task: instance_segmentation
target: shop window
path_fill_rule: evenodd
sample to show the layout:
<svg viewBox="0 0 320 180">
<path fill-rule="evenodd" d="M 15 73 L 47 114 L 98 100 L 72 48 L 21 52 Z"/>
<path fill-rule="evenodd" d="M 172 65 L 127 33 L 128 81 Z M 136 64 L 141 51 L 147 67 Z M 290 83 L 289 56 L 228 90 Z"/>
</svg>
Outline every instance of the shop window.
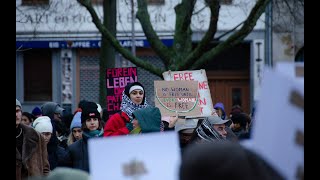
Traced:
<svg viewBox="0 0 320 180">
<path fill-rule="evenodd" d="M 52 101 L 52 70 L 51 51 L 48 49 L 34 49 L 30 50 L 24 51 L 24 101 Z"/>
</svg>

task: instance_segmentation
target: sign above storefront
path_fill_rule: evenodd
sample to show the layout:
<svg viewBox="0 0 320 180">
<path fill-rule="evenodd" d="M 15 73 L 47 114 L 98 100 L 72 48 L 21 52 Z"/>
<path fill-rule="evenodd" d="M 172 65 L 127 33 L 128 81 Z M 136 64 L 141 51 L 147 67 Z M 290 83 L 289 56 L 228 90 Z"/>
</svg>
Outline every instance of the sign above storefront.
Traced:
<svg viewBox="0 0 320 180">
<path fill-rule="evenodd" d="M 16 48 L 66 48 L 100 48 L 101 46 L 101 40 L 81 40 L 79 41 L 16 41 Z M 150 47 L 148 40 L 135 40 L 135 46 L 138 47 Z M 126 47 L 131 47 L 132 45 L 132 41 L 130 40 L 119 40 L 121 46 Z M 168 47 L 172 46 L 173 42 L 173 39 L 162 39 L 161 41 Z"/>
</svg>

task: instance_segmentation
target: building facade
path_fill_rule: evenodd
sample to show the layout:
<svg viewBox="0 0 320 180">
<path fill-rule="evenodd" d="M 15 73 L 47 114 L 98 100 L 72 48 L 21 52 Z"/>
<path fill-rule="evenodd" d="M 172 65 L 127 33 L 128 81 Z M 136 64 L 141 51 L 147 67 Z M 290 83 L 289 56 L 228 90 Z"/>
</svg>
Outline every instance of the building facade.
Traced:
<svg viewBox="0 0 320 180">
<path fill-rule="evenodd" d="M 69 111 L 74 112 L 78 102 L 83 99 L 98 102 L 99 98 L 99 50 L 101 43 L 101 35 L 93 23 L 90 15 L 85 8 L 78 4 L 76 0 L 39 0 L 35 1 L 25 0 L 16 0 L 16 96 L 22 103 L 25 111 L 31 111 L 35 106 L 39 106 L 47 101 L 56 101 Z M 229 113 L 233 104 L 240 104 L 249 114 L 253 103 L 258 97 L 261 74 L 265 60 L 265 28 L 264 15 L 262 15 L 254 29 L 241 44 L 220 56 L 214 61 L 203 67 L 207 73 L 213 104 L 220 101 L 225 104 L 227 113 Z M 131 0 L 118 0 L 117 5 L 117 38 L 122 46 L 132 49 L 132 30 L 134 26 L 134 35 L 136 55 L 159 66 L 164 66 L 150 47 L 145 37 L 140 24 L 136 18 L 132 24 Z M 173 43 L 173 35 L 175 24 L 175 17 L 174 6 L 179 2 L 175 0 L 163 0 L 161 1 L 149 1 L 148 9 L 153 27 L 165 45 L 170 47 Z M 220 11 L 217 36 L 221 35 L 236 26 L 246 18 L 255 2 L 248 0 L 234 0 L 232 1 L 223 1 Z M 196 5 L 197 16 L 192 19 L 193 40 L 194 44 L 198 43 L 204 35 L 208 27 L 210 12 L 205 6 L 204 1 L 199 1 Z M 138 67 L 138 80 L 144 84 L 146 88 L 147 100 L 154 105 L 153 81 L 160 78 Z M 116 67 L 129 67 L 134 65 L 117 53 L 115 60 Z M 99 16 L 103 17 L 101 1 L 92 1 Z M 134 0 L 135 13 L 138 5 Z M 219 40 L 224 41 L 228 35 Z"/>
</svg>

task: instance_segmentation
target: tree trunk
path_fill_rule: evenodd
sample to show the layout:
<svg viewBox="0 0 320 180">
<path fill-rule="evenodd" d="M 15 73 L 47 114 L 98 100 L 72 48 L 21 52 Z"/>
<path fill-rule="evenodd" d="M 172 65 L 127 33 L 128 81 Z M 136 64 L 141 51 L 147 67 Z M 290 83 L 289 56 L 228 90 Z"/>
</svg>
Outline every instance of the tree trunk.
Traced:
<svg viewBox="0 0 320 180">
<path fill-rule="evenodd" d="M 100 56 L 99 85 L 99 103 L 103 108 L 106 107 L 106 94 L 107 96 L 106 87 L 106 68 L 114 68 L 115 66 L 115 49 L 107 39 L 106 37 L 102 35 L 101 40 Z M 103 5 L 104 16 L 103 19 L 103 24 L 111 33 L 115 38 L 116 34 L 116 0 L 104 0 Z"/>
</svg>

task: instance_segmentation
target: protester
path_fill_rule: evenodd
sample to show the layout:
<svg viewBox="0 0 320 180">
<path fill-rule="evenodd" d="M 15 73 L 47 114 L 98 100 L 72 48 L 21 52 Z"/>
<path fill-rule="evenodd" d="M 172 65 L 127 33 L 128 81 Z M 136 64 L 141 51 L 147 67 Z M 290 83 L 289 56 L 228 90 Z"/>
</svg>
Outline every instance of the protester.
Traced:
<svg viewBox="0 0 320 180">
<path fill-rule="evenodd" d="M 57 129 L 59 125 L 57 125 L 61 123 L 61 116 L 63 115 L 64 109 L 60 107 L 59 103 L 53 102 L 46 102 L 41 106 L 42 114 L 43 116 L 47 116 L 51 119 L 51 123 L 53 127 L 52 134 L 49 142 L 47 145 L 47 149 L 49 158 L 50 168 L 52 170 L 57 167 L 60 166 L 64 166 L 64 161 L 63 157 L 65 156 L 66 152 L 66 150 L 60 146 L 60 141 L 58 138 L 57 134 Z"/>
<path fill-rule="evenodd" d="M 159 132 L 162 130 L 160 129 L 161 123 L 161 114 L 159 108 L 155 107 L 146 107 L 148 108 L 137 109 L 139 110 L 134 111 L 132 115 L 133 117 L 133 122 L 132 120 L 133 126 L 133 130 L 129 133 L 132 134 L 148 133 L 153 132 Z"/>
<path fill-rule="evenodd" d="M 28 126 L 32 126 L 31 125 L 35 118 L 31 113 L 27 112 L 23 112 L 22 115 L 22 121 L 21 122 L 26 125 Z"/>
<path fill-rule="evenodd" d="M 104 136 L 112 136 L 125 135 L 130 133 L 130 132 L 133 128 L 132 123 L 131 123 L 133 119 L 132 114 L 135 110 L 148 107 L 149 106 L 146 99 L 145 94 L 145 90 L 142 84 L 138 82 L 134 82 L 129 84 L 125 86 L 125 88 L 122 93 L 122 100 L 120 110 L 120 112 L 114 114 L 110 117 L 105 126 L 104 131 Z"/>
<path fill-rule="evenodd" d="M 183 119 L 185 120 L 181 120 L 175 124 L 175 132 L 176 130 L 179 134 L 179 138 L 181 153 L 183 154 L 185 149 L 191 142 L 191 140 L 196 128 L 200 125 L 203 119 Z"/>
<path fill-rule="evenodd" d="M 227 134 L 225 122 L 226 123 L 230 120 L 222 120 L 219 116 L 215 115 L 214 116 L 210 116 L 206 117 L 196 129 L 190 141 L 193 143 L 211 142 L 216 141 L 223 141 L 227 140 Z"/>
<path fill-rule="evenodd" d="M 22 107 L 20 101 L 16 100 L 16 180 L 22 180 L 28 177 L 33 176 L 45 176 L 49 174 L 50 170 L 50 166 L 48 160 L 47 148 L 43 137 L 36 131 L 31 127 L 25 125 L 21 123 L 22 111 Z"/>
<path fill-rule="evenodd" d="M 249 130 L 250 116 L 245 113 L 237 113 L 232 116 L 231 119 L 233 123 L 231 128 L 232 130 L 238 138 L 240 140 L 244 139 L 248 139 L 249 137 Z"/>
<path fill-rule="evenodd" d="M 32 123 L 32 127 L 38 132 L 43 135 L 44 139 L 46 143 L 46 145 L 49 141 L 52 135 L 53 130 L 53 126 L 52 126 L 50 118 L 47 116 L 40 116 Z"/>
<path fill-rule="evenodd" d="M 69 134 L 67 143 L 68 145 L 69 146 L 75 142 L 76 141 L 81 139 L 82 137 L 81 120 L 81 116 L 82 112 L 77 112 L 74 116 L 72 121 L 71 123 L 70 130 L 70 134 Z"/>
<path fill-rule="evenodd" d="M 40 108 L 36 106 L 32 111 L 31 115 L 32 113 L 35 117 L 36 118 L 40 116 L 42 116 L 42 112 Z"/>
<path fill-rule="evenodd" d="M 48 156 L 48 160 L 50 164 L 50 169 L 52 170 L 60 166 L 65 166 L 65 163 L 64 158 L 67 152 L 63 147 L 59 146 L 59 144 L 49 144 L 50 141 L 53 133 L 53 126 L 51 120 L 48 116 L 40 116 L 33 122 L 32 127 L 43 136 L 45 141 L 47 145 Z"/>
<path fill-rule="evenodd" d="M 102 137 L 103 135 L 103 128 L 102 126 L 100 113 L 97 111 L 97 107 L 93 108 L 92 106 L 87 106 L 82 109 L 81 118 L 82 135 L 82 139 L 80 139 L 75 142 L 69 146 L 69 151 L 66 157 L 66 161 L 68 161 L 68 165 L 72 167 L 73 168 L 84 170 L 84 171 L 89 172 L 88 145 L 88 139 L 93 138 Z"/>
<path fill-rule="evenodd" d="M 214 109 L 215 109 L 218 116 L 222 118 L 221 119 L 225 120 L 226 119 L 226 115 L 224 107 L 224 104 L 221 102 L 219 102 L 214 105 Z"/>
</svg>

